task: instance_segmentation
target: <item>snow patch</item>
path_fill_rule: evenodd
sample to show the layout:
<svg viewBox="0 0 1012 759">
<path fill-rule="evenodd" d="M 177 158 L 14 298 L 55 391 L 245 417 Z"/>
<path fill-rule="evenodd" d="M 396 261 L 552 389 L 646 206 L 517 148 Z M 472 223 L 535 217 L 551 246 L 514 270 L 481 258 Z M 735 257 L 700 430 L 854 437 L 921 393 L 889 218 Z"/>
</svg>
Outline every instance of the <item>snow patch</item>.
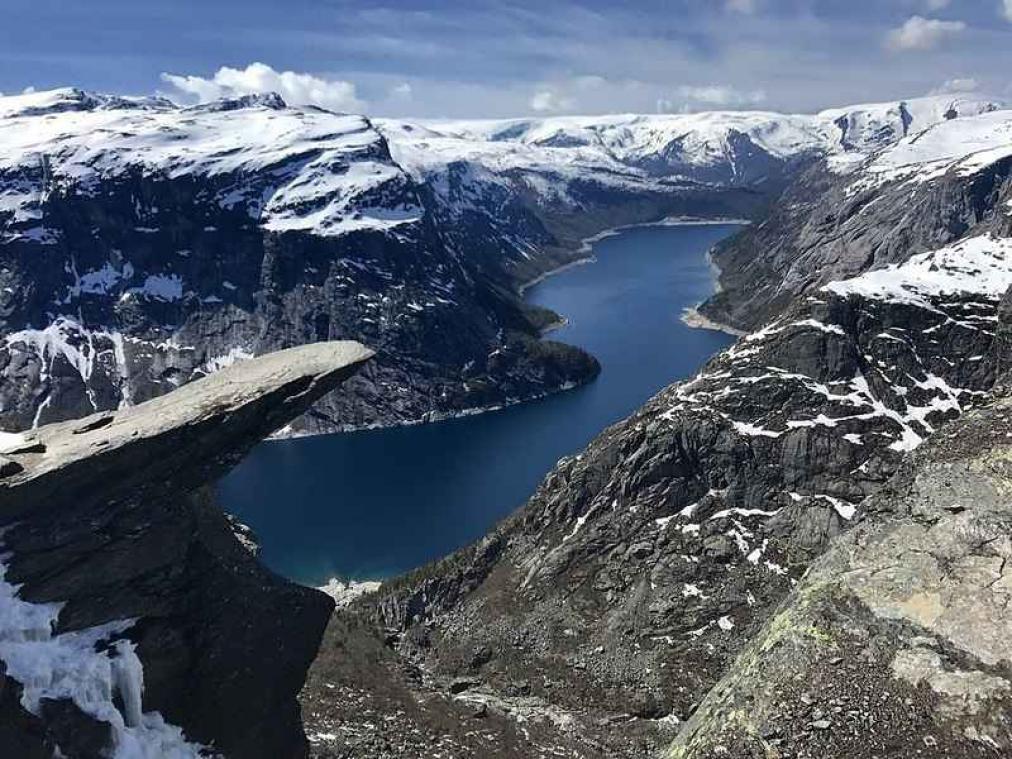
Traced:
<svg viewBox="0 0 1012 759">
<path fill-rule="evenodd" d="M 378 591 L 383 583 L 376 581 L 343 581 L 337 578 L 332 578 L 325 584 L 317 589 L 334 598 L 337 609 L 343 608 L 361 596 Z"/>
<path fill-rule="evenodd" d="M 39 714 L 41 699 L 69 699 L 87 715 L 111 725 L 113 738 L 112 759 L 199 759 L 202 746 L 187 741 L 181 729 L 167 723 L 159 712 L 143 712 L 143 669 L 132 642 L 122 636 L 134 624 L 134 620 L 121 620 L 90 628 L 58 634 L 53 633 L 62 605 L 58 603 L 31 604 L 18 597 L 19 587 L 6 582 L 7 565 L 0 562 L 0 659 L 5 663 L 8 675 L 23 686 L 21 705 L 33 714 Z M 113 701 L 117 695 L 123 704 L 122 712 Z"/>
</svg>

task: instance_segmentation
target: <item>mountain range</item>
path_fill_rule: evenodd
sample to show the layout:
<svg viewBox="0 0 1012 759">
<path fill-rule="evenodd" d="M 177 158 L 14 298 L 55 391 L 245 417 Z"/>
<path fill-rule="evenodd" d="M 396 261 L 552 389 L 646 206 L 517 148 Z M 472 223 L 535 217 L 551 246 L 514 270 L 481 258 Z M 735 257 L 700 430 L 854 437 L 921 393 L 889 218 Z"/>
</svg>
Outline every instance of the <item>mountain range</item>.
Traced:
<svg viewBox="0 0 1012 759">
<path fill-rule="evenodd" d="M 288 105 L 271 95 L 192 106 L 61 90 L 0 99 L 0 419 L 8 431 L 0 461 L 0 510 L 5 551 L 0 599 L 23 627 L 0 631 L 0 648 L 38 640 L 43 659 L 5 654 L 0 676 L 0 736 L 10 744 L 85 758 L 113 740 L 157 741 L 187 757 L 207 748 L 237 756 L 526 756 L 622 757 L 1001 756 L 1012 750 L 1008 601 L 1010 450 L 1008 424 L 1012 266 L 1012 113 L 994 100 L 941 96 L 799 116 L 729 113 L 464 122 L 374 120 Z M 671 218 L 747 218 L 753 223 L 711 252 L 720 285 L 698 314 L 742 336 L 687 381 L 672 385 L 549 472 L 529 502 L 472 546 L 360 596 L 328 619 L 327 598 L 264 573 L 248 533 L 215 508 L 205 487 L 261 437 L 430 420 L 533 398 L 592 378 L 598 365 L 584 352 L 540 338 L 560 317 L 523 304 L 523 285 L 589 253 L 581 242 L 604 229 Z M 102 697 L 92 701 L 28 677 L 54 651 L 87 658 Z M 134 700 L 141 671 L 148 695 Z"/>
<path fill-rule="evenodd" d="M 835 171 L 846 171 L 877 150 L 938 122 L 993 112 L 999 105 L 990 100 L 942 97 L 829 111 L 815 116 L 742 113 L 429 123 L 376 120 L 287 105 L 276 95 L 251 96 L 185 108 L 158 98 L 122 98 L 67 89 L 0 98 L 0 325 L 4 334 L 0 404 L 7 428 L 18 429 L 136 403 L 244 358 L 306 342 L 350 337 L 376 347 L 379 358 L 339 396 L 323 400 L 287 434 L 415 422 L 516 402 L 584 382 L 597 372 L 596 361 L 577 350 L 537 338 L 558 316 L 525 306 L 517 296 L 524 283 L 586 255 L 581 240 L 608 228 L 671 216 L 754 217 L 795 173 L 827 157 Z"/>
</svg>

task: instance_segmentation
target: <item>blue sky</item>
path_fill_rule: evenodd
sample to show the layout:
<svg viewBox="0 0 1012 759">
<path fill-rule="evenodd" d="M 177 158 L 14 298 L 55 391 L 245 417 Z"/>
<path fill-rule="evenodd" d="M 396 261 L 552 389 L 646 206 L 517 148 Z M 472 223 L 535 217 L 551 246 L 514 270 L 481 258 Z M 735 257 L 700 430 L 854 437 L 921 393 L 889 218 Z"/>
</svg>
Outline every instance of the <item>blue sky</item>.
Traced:
<svg viewBox="0 0 1012 759">
<path fill-rule="evenodd" d="M 270 88 L 291 99 L 377 115 L 440 117 L 495 117 L 559 113 L 647 112 L 741 108 L 810 111 L 834 105 L 917 96 L 928 92 L 977 90 L 992 96 L 1012 97 L 1012 0 L 667 0 L 559 2 L 448 0 L 444 2 L 325 0 L 2 0 L 4 23 L 0 30 L 0 93 L 68 85 L 127 94 L 162 92 L 181 102 Z"/>
</svg>

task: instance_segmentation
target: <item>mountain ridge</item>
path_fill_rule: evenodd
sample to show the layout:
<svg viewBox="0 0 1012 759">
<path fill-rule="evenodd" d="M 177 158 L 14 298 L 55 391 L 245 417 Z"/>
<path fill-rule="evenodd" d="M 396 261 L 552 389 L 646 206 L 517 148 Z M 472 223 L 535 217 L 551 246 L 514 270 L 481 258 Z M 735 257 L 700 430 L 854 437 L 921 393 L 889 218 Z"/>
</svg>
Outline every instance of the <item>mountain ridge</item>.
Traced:
<svg viewBox="0 0 1012 759">
<path fill-rule="evenodd" d="M 0 98 L 0 249 L 0 321 L 8 337 L 1 352 L 0 403 L 9 430 L 142 400 L 227 364 L 263 352 L 318 339 L 356 338 L 378 347 L 381 357 L 340 396 L 325 401 L 291 427 L 291 434 L 414 422 L 499 406 L 563 389 L 594 377 L 597 363 L 579 351 L 538 339 L 543 326 L 558 318 L 527 308 L 518 300 L 522 284 L 581 257 L 581 241 L 608 228 L 676 216 L 737 217 L 756 215 L 795 171 L 814 159 L 809 141 L 793 156 L 766 152 L 737 130 L 688 141 L 698 159 L 687 161 L 671 141 L 636 143 L 618 158 L 625 117 L 602 117 L 609 150 L 525 144 L 522 134 L 499 140 L 449 134 L 427 137 L 410 124 L 286 105 L 276 94 L 252 95 L 183 108 L 161 98 L 125 98 L 68 89 Z M 893 104 L 844 112 L 879 140 L 892 140 L 909 106 Z M 941 119 L 954 108 L 974 112 L 998 107 L 988 100 L 934 98 L 911 110 Z M 755 114 L 635 117 L 648 123 L 739 122 Z M 542 133 L 563 125 L 587 120 L 540 121 Z"/>
</svg>

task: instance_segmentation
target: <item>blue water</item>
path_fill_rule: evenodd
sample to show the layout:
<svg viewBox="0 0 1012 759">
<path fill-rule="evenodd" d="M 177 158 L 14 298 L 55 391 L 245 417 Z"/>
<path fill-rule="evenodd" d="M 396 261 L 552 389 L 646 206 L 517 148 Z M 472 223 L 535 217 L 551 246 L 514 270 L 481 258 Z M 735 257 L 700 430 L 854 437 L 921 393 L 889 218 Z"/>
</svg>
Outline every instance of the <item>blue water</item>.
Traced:
<svg viewBox="0 0 1012 759">
<path fill-rule="evenodd" d="M 497 521 L 522 505 L 559 458 L 578 451 L 606 426 L 630 414 L 659 389 L 694 372 L 707 358 L 731 342 L 725 334 L 688 328 L 679 321 L 682 310 L 699 302 L 712 291 L 712 279 L 704 254 L 716 242 L 736 230 L 733 225 L 632 228 L 594 244 L 596 262 L 564 271 L 527 290 L 528 301 L 552 308 L 570 320 L 550 337 L 585 348 L 600 360 L 603 371 L 596 381 L 579 389 L 497 412 L 434 424 L 263 443 L 218 486 L 221 505 L 254 528 L 262 542 L 264 562 L 280 574 L 316 586 L 330 578 L 379 579 L 423 565 L 479 538 Z"/>
</svg>

